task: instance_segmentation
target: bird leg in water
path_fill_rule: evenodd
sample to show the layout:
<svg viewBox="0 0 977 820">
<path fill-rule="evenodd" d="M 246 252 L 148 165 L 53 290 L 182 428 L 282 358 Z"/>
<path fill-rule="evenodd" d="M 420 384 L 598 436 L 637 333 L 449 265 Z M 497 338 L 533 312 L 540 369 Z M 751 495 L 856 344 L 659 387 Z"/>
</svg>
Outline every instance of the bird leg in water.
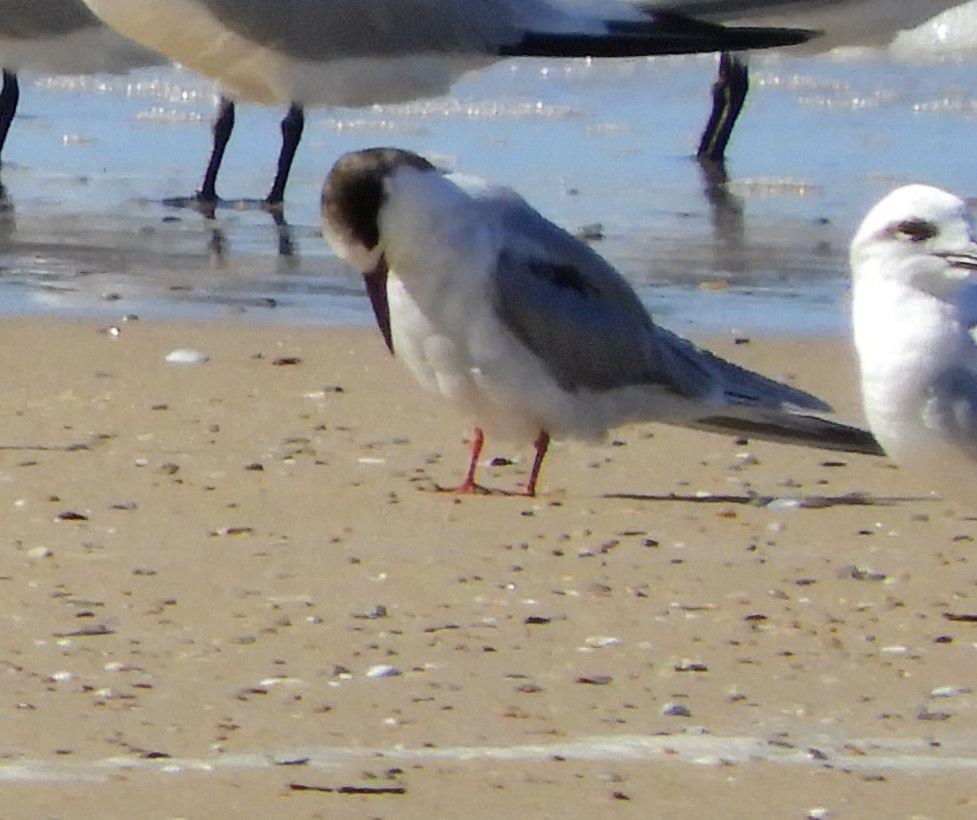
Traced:
<svg viewBox="0 0 977 820">
<path fill-rule="evenodd" d="M 266 207 L 272 208 L 281 207 L 284 199 L 284 194 L 296 151 L 302 136 L 305 122 L 303 109 L 300 105 L 292 103 L 286 115 L 281 122 L 282 143 L 276 175 L 271 189 L 264 202 Z"/>
<path fill-rule="evenodd" d="M 3 83 L 0 92 L 0 152 L 2 152 L 10 127 L 16 113 L 19 99 L 19 84 L 17 76 L 13 72 L 3 69 L 2 74 Z"/>
<path fill-rule="evenodd" d="M 221 166 L 227 145 L 234 127 L 235 119 L 235 103 L 223 96 L 219 100 L 217 116 L 213 126 L 213 143 L 211 155 L 207 166 L 201 187 L 196 196 L 197 200 L 204 203 L 215 204 L 218 200 L 216 189 L 216 179 Z"/>
<path fill-rule="evenodd" d="M 747 64 L 743 60 L 728 52 L 721 53 L 717 79 L 713 87 L 713 109 L 703 132 L 697 154 L 697 159 L 719 163 L 723 162 L 726 148 L 734 126 L 745 101 L 749 87 L 749 73 Z"/>
</svg>

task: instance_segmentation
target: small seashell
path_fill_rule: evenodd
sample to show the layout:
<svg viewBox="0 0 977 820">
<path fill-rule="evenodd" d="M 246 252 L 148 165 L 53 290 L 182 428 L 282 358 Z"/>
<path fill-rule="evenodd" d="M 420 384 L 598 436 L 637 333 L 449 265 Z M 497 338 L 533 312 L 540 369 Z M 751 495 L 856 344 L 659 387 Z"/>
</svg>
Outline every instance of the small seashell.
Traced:
<svg viewBox="0 0 977 820">
<path fill-rule="evenodd" d="M 165 360 L 169 364 L 192 365 L 202 364 L 209 361 L 209 356 L 200 351 L 190 348 L 176 348 L 166 355 Z"/>
<path fill-rule="evenodd" d="M 300 686 L 304 685 L 304 681 L 300 678 L 293 676 L 276 676 L 264 679 L 259 682 L 258 686 L 264 689 L 268 689 L 275 686 Z"/>
<path fill-rule="evenodd" d="M 371 667 L 365 672 L 365 676 L 369 678 L 393 677 L 403 674 L 400 670 L 393 666 L 386 664 L 378 664 Z"/>
<path fill-rule="evenodd" d="M 932 689 L 930 693 L 932 697 L 951 697 L 963 694 L 969 694 L 973 691 L 970 687 L 960 686 L 941 686 Z"/>
<path fill-rule="evenodd" d="M 784 497 L 772 499 L 766 506 L 768 510 L 787 510 L 800 509 L 803 505 L 803 500 L 798 498 Z"/>
<path fill-rule="evenodd" d="M 595 648 L 605 648 L 619 645 L 623 642 L 620 638 L 611 636 L 591 636 L 586 638 L 585 643 L 587 646 Z"/>
</svg>

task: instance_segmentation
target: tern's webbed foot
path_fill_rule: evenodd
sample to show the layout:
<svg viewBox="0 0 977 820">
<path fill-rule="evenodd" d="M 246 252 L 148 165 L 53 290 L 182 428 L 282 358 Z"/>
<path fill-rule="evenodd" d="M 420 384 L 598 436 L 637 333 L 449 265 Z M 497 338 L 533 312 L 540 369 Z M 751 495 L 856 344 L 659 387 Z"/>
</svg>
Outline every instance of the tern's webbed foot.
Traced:
<svg viewBox="0 0 977 820">
<path fill-rule="evenodd" d="M 492 488 L 473 482 L 465 482 L 461 484 L 453 487 L 446 487 L 436 484 L 434 486 L 434 491 L 440 493 L 448 493 L 456 495 L 489 495 L 513 497 L 535 497 L 535 491 L 531 491 L 526 487 L 521 487 L 517 490 L 507 490 L 496 488 Z"/>
</svg>

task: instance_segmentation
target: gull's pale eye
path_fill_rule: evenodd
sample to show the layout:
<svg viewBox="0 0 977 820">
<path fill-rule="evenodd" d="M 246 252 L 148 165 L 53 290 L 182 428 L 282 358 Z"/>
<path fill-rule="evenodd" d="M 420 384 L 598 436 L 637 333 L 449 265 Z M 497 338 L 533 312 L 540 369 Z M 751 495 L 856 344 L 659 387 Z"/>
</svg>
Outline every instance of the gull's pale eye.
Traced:
<svg viewBox="0 0 977 820">
<path fill-rule="evenodd" d="M 888 232 L 892 236 L 897 239 L 906 240 L 913 243 L 921 242 L 932 238 L 936 236 L 938 232 L 937 226 L 932 222 L 922 219 L 909 219 L 891 225 Z"/>
</svg>

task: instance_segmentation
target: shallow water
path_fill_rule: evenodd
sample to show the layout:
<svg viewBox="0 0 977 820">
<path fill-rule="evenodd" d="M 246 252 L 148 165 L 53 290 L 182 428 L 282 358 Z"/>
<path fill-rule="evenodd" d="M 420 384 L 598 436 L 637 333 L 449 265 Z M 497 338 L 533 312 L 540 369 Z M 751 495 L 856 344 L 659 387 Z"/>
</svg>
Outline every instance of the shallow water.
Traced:
<svg viewBox="0 0 977 820">
<path fill-rule="evenodd" d="M 843 58 L 754 58 L 752 97 L 729 150 L 728 185 L 708 181 L 690 156 L 707 111 L 715 61 L 711 56 L 622 61 L 511 61 L 459 81 L 452 98 L 364 110 L 310 111 L 280 226 L 258 207 L 231 204 L 210 220 L 192 210 L 167 207 L 162 199 L 194 192 L 208 152 L 215 89 L 207 82 L 179 68 L 152 69 L 123 78 L 24 78 L 20 114 L 8 140 L 2 177 L 8 205 L 0 214 L 0 313 L 42 312 L 181 317 L 233 316 L 288 322 L 365 322 L 370 314 L 359 280 L 325 249 L 318 230 L 318 197 L 323 176 L 339 153 L 382 143 L 413 149 L 454 167 L 513 185 L 545 214 L 574 232 L 585 226 L 602 236 L 595 245 L 638 286 L 647 304 L 666 325 L 708 331 L 730 329 L 842 332 L 847 328 L 847 243 L 863 212 L 889 189 L 906 181 L 926 181 L 968 196 L 974 189 L 973 143 L 977 117 L 970 64 L 951 62 L 922 66 L 890 61 L 878 55 Z M 278 148 L 278 109 L 241 105 L 219 188 L 224 196 L 258 199 L 267 192 Z"/>
</svg>

